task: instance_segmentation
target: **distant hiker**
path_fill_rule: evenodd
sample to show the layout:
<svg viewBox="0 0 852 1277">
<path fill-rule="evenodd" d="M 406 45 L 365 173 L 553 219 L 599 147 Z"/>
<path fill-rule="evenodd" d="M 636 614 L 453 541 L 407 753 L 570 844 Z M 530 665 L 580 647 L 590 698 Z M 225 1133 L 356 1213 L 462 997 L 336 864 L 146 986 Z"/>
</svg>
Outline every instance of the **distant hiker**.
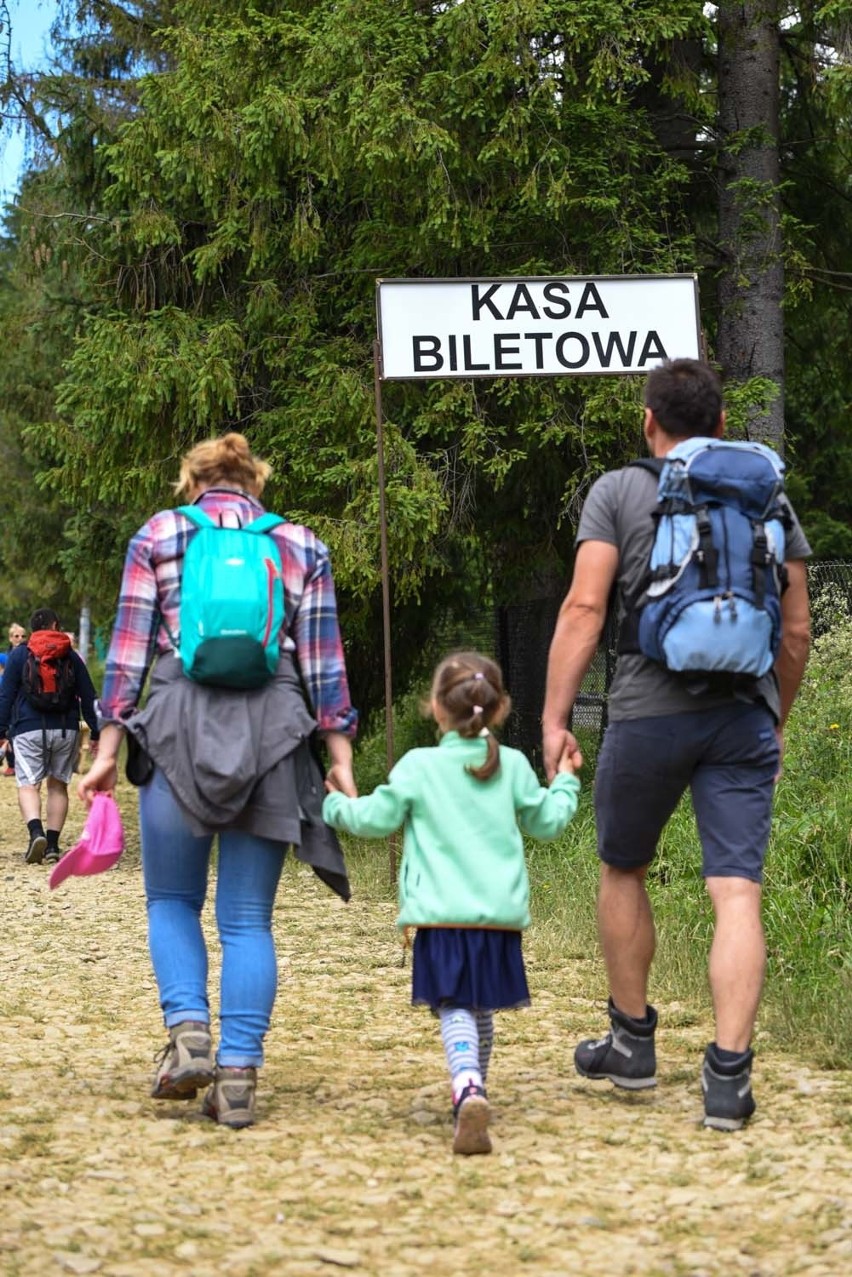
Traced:
<svg viewBox="0 0 852 1277">
<path fill-rule="evenodd" d="M 40 608 L 32 614 L 29 641 L 19 643 L 9 655 L 0 687 L 0 739 L 13 742 L 19 805 L 30 836 L 24 859 L 31 864 L 55 864 L 60 857 L 59 840 L 68 810 L 68 788 L 78 751 L 81 713 L 91 732 L 90 752 L 97 753 L 98 729 L 94 686 L 84 663 L 72 649 L 66 634 L 60 631 L 57 614 L 50 608 Z M 46 826 L 42 823 L 41 784 L 46 780 Z"/>
<path fill-rule="evenodd" d="M 13 622 L 10 626 L 8 631 L 9 647 L 7 652 L 0 653 L 0 679 L 5 669 L 6 664 L 10 653 L 26 639 L 26 629 L 17 622 Z M 8 741 L 3 755 L 4 763 L 2 770 L 4 776 L 10 777 L 15 775 L 14 764 L 14 750 L 12 744 Z"/>
<path fill-rule="evenodd" d="M 16 621 L 9 625 L 8 636 L 9 646 L 7 652 L 0 652 L 0 677 L 2 677 L 9 656 L 26 638 L 26 629 Z"/>
<path fill-rule="evenodd" d="M 393 767 L 388 780 L 371 794 L 355 799 L 336 791 L 330 778 L 322 815 L 332 826 L 362 837 L 378 838 L 404 827 L 404 847 L 399 879 L 399 928 L 414 927 L 412 1002 L 428 1006 L 439 1019 L 452 1083 L 455 1153 L 484 1154 L 491 1151 L 486 1080 L 493 1042 L 493 1011 L 527 1005 L 530 1001 L 522 954 L 521 933 L 529 924 L 529 889 L 522 834 L 545 841 L 561 834 L 576 812 L 580 785 L 573 772 L 580 759 L 575 747 L 563 749 L 550 790 L 542 787 L 523 753 L 499 744 L 490 729 L 501 724 L 511 708 L 497 664 L 473 651 L 449 655 L 435 670 L 429 707 L 442 735 L 437 747 L 412 749 Z"/>
<path fill-rule="evenodd" d="M 715 1039 L 706 1049 L 701 1075 L 706 1127 L 738 1130 L 756 1108 L 751 1089 L 751 1040 L 766 967 L 761 913 L 761 885 L 775 783 L 780 771 L 783 727 L 801 681 L 809 648 L 809 610 L 805 563 L 810 547 L 783 493 L 778 458 L 756 445 L 720 443 L 725 421 L 721 384 L 709 364 L 682 358 L 651 371 L 645 386 L 644 435 L 651 457 L 605 474 L 592 485 L 581 514 L 572 584 L 560 612 L 549 658 L 543 728 L 545 767 L 552 775 L 564 750 L 578 747 L 569 726 L 575 698 L 602 635 L 611 591 L 615 585 L 622 639 L 608 702 L 609 722 L 596 769 L 595 802 L 601 871 L 598 910 L 600 937 L 609 980 L 609 1034 L 579 1043 L 574 1061 L 580 1075 L 635 1090 L 656 1085 L 656 1010 L 647 1004 L 648 978 L 655 947 L 655 930 L 645 878 L 664 828 L 683 794 L 690 789 L 703 853 L 703 873 L 716 918 L 708 970 L 715 1017 Z"/>
<path fill-rule="evenodd" d="M 199 443 L 183 458 L 176 489 L 192 507 L 158 511 L 129 541 L 101 702 L 102 731 L 99 758 L 78 785 L 83 800 L 116 787 L 119 744 L 128 733 L 128 778 L 139 786 L 142 859 L 152 960 L 168 1037 L 151 1092 L 156 1100 L 190 1099 L 207 1084 L 202 1113 L 227 1127 L 246 1127 L 254 1121 L 257 1074 L 276 993 L 277 965 L 272 929 L 273 905 L 288 845 L 344 900 L 351 894 L 337 837 L 321 820 L 322 775 L 310 740 L 315 728 L 330 757 L 330 774 L 343 792 L 354 793 L 351 741 L 358 719 L 350 701 L 328 551 L 308 528 L 265 514 L 260 498 L 271 467 L 254 456 L 241 433 Z M 219 835 L 216 868 L 216 920 L 222 952 L 219 1043 L 214 1062 L 207 983 L 208 955 L 200 918 L 207 891 L 214 835 Z M 153 658 L 157 657 L 145 710 L 136 711 Z"/>
</svg>

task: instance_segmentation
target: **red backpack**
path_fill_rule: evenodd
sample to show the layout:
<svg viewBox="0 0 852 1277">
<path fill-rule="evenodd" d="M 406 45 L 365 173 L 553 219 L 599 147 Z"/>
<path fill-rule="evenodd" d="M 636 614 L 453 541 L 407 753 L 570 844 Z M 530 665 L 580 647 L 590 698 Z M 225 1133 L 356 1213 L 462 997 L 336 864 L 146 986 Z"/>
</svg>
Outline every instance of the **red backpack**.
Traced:
<svg viewBox="0 0 852 1277">
<path fill-rule="evenodd" d="M 78 698 L 76 679 L 71 653 L 71 641 L 66 633 L 56 630 L 39 630 L 32 634 L 27 643 L 27 656 L 22 675 L 22 689 L 25 698 L 33 708 L 43 713 L 66 713 L 71 710 Z"/>
</svg>

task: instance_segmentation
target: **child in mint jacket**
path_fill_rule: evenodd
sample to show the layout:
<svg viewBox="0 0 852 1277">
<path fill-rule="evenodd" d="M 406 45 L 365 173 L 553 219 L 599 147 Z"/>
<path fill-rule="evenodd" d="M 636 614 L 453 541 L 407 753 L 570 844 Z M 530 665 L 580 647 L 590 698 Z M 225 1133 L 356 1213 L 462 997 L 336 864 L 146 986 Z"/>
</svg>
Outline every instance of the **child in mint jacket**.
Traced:
<svg viewBox="0 0 852 1277">
<path fill-rule="evenodd" d="M 573 772 L 581 757 L 564 753 L 550 788 L 542 787 L 524 754 L 498 743 L 488 728 L 501 724 L 511 708 L 498 665 L 476 652 L 451 654 L 438 667 L 433 678 L 430 707 L 442 735 L 438 746 L 411 750 L 394 766 L 388 780 L 371 794 L 352 799 L 332 789 L 323 802 L 326 823 L 360 837 L 383 837 L 404 826 L 404 845 L 399 880 L 399 926 L 417 928 L 413 954 L 412 1002 L 429 1006 L 439 1018 L 452 1082 L 455 1127 L 453 1152 L 468 1154 L 491 1152 L 485 1084 L 493 1042 L 493 1011 L 530 1004 L 521 946 L 522 931 L 529 925 L 529 888 L 522 834 L 545 841 L 560 836 L 576 812 L 580 784 Z"/>
</svg>

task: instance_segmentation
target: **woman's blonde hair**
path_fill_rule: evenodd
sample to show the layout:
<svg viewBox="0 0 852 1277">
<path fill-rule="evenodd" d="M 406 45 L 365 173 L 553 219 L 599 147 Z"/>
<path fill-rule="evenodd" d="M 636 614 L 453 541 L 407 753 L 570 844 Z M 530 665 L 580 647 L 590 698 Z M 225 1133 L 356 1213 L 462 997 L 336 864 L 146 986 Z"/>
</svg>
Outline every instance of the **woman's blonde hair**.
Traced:
<svg viewBox="0 0 852 1277">
<path fill-rule="evenodd" d="M 456 730 L 462 737 L 471 738 L 485 734 L 487 748 L 485 762 L 477 768 L 469 766 L 465 769 L 478 780 L 487 780 L 498 770 L 500 763 L 499 746 L 488 728 L 501 725 L 511 710 L 511 701 L 504 689 L 501 668 L 491 659 L 473 651 L 461 651 L 450 654 L 439 664 L 433 677 L 431 696 L 442 711 L 451 730 Z"/>
<path fill-rule="evenodd" d="M 203 441 L 191 449 L 182 459 L 178 481 L 173 486 L 177 496 L 193 500 L 200 491 L 218 484 L 237 487 L 255 497 L 259 497 L 272 470 L 268 463 L 253 456 L 246 437 L 235 431 L 223 436 Z"/>
</svg>

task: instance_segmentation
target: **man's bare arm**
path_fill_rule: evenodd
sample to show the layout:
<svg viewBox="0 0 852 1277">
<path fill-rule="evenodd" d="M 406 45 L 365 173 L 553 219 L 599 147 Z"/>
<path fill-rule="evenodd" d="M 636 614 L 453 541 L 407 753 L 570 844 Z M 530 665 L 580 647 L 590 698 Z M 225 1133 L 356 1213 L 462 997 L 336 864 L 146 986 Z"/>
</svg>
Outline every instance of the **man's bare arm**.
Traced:
<svg viewBox="0 0 852 1277">
<path fill-rule="evenodd" d="M 571 587 L 561 607 L 549 653 L 544 710 L 542 716 L 544 761 L 547 776 L 552 779 L 562 752 L 567 748 L 572 755 L 579 757 L 577 743 L 567 724 L 584 676 L 593 659 L 604 627 L 609 597 L 618 567 L 618 549 L 609 543 L 591 540 L 582 542 L 577 551 Z"/>
<path fill-rule="evenodd" d="M 788 586 L 781 598 L 782 626 L 781 646 L 774 666 L 779 684 L 781 707 L 781 728 L 784 725 L 799 688 L 807 662 L 810 645 L 810 611 L 807 584 L 806 563 L 802 560 L 791 560 L 786 563 Z"/>
</svg>

